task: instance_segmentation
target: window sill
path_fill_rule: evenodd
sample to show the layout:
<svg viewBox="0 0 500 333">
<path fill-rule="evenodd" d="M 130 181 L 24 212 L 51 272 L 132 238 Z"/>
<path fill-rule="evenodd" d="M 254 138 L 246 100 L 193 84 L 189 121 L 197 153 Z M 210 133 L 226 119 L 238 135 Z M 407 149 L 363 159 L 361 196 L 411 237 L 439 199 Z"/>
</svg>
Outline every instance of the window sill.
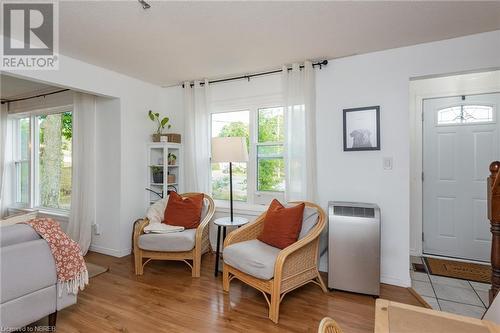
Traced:
<svg viewBox="0 0 500 333">
<path fill-rule="evenodd" d="M 234 212 L 238 214 L 255 215 L 259 215 L 263 212 L 267 210 L 267 205 L 250 204 L 246 203 L 237 202 L 233 202 L 233 206 Z M 229 213 L 230 207 L 229 201 L 221 200 L 214 200 L 217 212 Z"/>
<path fill-rule="evenodd" d="M 53 210 L 41 208 L 28 208 L 20 206 L 13 206 L 8 208 L 9 212 L 29 212 L 38 211 L 39 215 L 43 217 L 47 217 L 56 219 L 57 221 L 64 222 L 68 222 L 69 220 L 69 216 L 70 212 L 65 210 Z"/>
</svg>

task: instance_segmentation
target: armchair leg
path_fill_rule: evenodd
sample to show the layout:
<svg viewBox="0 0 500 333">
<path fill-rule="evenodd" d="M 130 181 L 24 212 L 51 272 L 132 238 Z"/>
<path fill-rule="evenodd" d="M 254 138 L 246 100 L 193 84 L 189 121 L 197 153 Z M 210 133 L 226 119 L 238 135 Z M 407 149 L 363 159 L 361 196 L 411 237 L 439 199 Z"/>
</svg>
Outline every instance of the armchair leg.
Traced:
<svg viewBox="0 0 500 333">
<path fill-rule="evenodd" d="M 143 267 L 142 258 L 142 254 L 140 249 L 136 249 L 135 254 L 134 252 L 135 266 L 135 274 L 138 275 L 143 275 Z"/>
<path fill-rule="evenodd" d="M 279 290 L 272 290 L 271 297 L 271 301 L 269 309 L 269 319 L 270 319 L 276 324 L 278 323 L 279 315 L 280 299 L 280 295 L 278 291 Z"/>
<path fill-rule="evenodd" d="M 230 281 L 229 278 L 229 273 L 225 264 L 223 264 L 223 291 L 225 292 L 229 292 Z"/>
<path fill-rule="evenodd" d="M 55 329 L 57 318 L 57 310 L 53 313 L 49 314 L 48 319 L 48 326 L 50 327 L 54 327 Z"/>
<path fill-rule="evenodd" d="M 196 256 L 196 254 L 194 258 L 193 258 L 192 277 L 196 277 L 196 278 L 200 277 L 201 273 L 201 256 Z"/>
<path fill-rule="evenodd" d="M 320 286 L 323 292 L 326 293 L 328 292 L 327 288 L 319 272 L 319 270 L 317 274 L 317 279 Z"/>
</svg>

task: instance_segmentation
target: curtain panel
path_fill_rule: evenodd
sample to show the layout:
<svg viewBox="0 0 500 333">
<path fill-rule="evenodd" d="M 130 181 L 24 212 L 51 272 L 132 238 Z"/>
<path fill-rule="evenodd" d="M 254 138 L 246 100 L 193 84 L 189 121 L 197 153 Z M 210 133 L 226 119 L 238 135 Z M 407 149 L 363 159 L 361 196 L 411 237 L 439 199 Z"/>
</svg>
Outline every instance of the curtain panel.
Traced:
<svg viewBox="0 0 500 333">
<path fill-rule="evenodd" d="M 200 81 L 195 81 L 192 88 L 189 82 L 184 82 L 184 103 L 185 125 L 185 154 L 184 158 L 185 164 L 185 171 L 184 180 L 186 192 L 196 192 L 209 193 L 210 187 L 210 146 L 209 123 L 209 85 L 207 79 L 202 86 Z"/>
<path fill-rule="evenodd" d="M 316 155 L 316 128 L 315 95 L 315 75 L 312 62 L 306 61 L 302 69 L 299 64 L 293 64 L 290 71 L 287 66 L 283 66 L 282 77 L 283 91 L 285 111 L 285 151 L 286 185 L 285 197 L 287 201 L 305 200 L 313 202 L 317 201 Z"/>
<path fill-rule="evenodd" d="M 86 254 L 90 246 L 92 225 L 95 221 L 96 207 L 96 145 L 95 138 L 96 116 L 96 103 L 95 96 L 75 92 L 73 106 L 73 131 L 72 184 L 71 207 L 67 232 L 72 239 L 79 243 L 83 254 Z"/>
</svg>

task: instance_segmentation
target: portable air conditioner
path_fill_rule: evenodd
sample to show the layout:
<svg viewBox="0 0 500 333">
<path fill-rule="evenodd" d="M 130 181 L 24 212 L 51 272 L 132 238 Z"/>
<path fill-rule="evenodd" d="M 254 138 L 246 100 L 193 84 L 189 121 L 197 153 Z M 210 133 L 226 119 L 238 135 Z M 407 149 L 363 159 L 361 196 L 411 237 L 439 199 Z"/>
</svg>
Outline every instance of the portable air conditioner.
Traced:
<svg viewBox="0 0 500 333">
<path fill-rule="evenodd" d="M 328 270 L 328 288 L 378 296 L 380 292 L 380 210 L 376 204 L 348 202 L 329 202 L 329 238 L 328 257 L 329 261 Z"/>
</svg>

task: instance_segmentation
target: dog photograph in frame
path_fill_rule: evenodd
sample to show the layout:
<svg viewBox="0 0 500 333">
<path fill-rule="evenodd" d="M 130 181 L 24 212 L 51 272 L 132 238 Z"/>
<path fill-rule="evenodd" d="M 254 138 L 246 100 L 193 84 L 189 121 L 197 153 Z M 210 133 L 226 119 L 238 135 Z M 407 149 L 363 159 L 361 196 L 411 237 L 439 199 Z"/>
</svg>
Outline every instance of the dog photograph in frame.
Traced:
<svg viewBox="0 0 500 333">
<path fill-rule="evenodd" d="M 344 151 L 359 151 L 380 150 L 380 106 L 369 106 L 371 107 L 366 107 L 346 109 L 343 110 L 343 136 Z"/>
</svg>

